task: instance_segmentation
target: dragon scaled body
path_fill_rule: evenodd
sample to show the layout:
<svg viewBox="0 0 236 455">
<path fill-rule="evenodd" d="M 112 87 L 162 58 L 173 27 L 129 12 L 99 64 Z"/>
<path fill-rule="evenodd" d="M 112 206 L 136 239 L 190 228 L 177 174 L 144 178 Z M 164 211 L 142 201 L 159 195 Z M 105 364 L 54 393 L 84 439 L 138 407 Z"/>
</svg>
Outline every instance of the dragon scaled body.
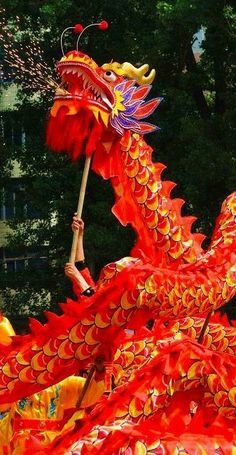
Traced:
<svg viewBox="0 0 236 455">
<path fill-rule="evenodd" d="M 87 155 L 93 154 L 93 168 L 102 177 L 111 181 L 117 199 L 112 211 L 122 224 L 131 224 L 137 233 L 137 242 L 130 257 L 104 267 L 96 286 L 96 293 L 91 298 L 81 297 L 79 303 L 70 301 L 62 305 L 63 316 L 48 315 L 49 322 L 44 327 L 32 320 L 32 334 L 16 339 L 0 358 L 0 402 L 13 401 L 25 395 L 25 387 L 29 395 L 91 364 L 100 355 L 113 366 L 117 383 L 126 377 L 128 371 L 133 372 L 127 386 L 118 387 L 104 403 L 104 411 L 93 414 L 109 438 L 98 444 L 99 450 L 76 451 L 68 453 L 109 453 L 106 448 L 114 438 L 104 427 L 109 424 L 115 435 L 117 430 L 125 446 L 125 436 L 121 427 L 113 428 L 120 417 L 124 426 L 128 422 L 132 431 L 128 444 L 122 453 L 165 453 L 157 443 L 157 433 L 163 431 L 164 426 L 152 434 L 155 419 L 171 406 L 173 395 L 191 390 L 197 403 L 211 410 L 211 416 L 221 414 L 228 419 L 233 419 L 235 411 L 235 382 L 233 378 L 225 382 L 225 370 L 235 368 L 235 330 L 212 325 L 205 336 L 203 348 L 195 342 L 203 320 L 188 318 L 203 316 L 225 304 L 236 294 L 235 248 L 236 244 L 236 193 L 231 195 L 224 201 L 208 250 L 202 248 L 203 235 L 192 233 L 191 228 L 194 218 L 181 216 L 182 200 L 170 198 L 174 183 L 160 179 L 165 165 L 152 162 L 152 150 L 145 141 L 143 135 L 157 128 L 144 120 L 159 105 L 161 98 L 144 101 L 150 90 L 150 76 L 144 76 L 148 68 L 136 69 L 128 64 L 108 63 L 100 67 L 89 56 L 73 50 L 57 64 L 62 83 L 56 94 L 49 121 L 47 136 L 47 144 L 57 152 L 67 151 L 74 161 L 84 150 Z M 161 331 L 164 342 L 160 342 L 160 331 L 156 331 L 150 340 L 131 340 L 129 345 L 123 348 L 124 357 L 118 349 L 125 328 L 137 329 L 152 317 L 175 320 L 170 338 Z M 93 416 L 75 436 L 86 439 L 95 422 Z M 140 436 L 141 424 L 146 425 L 150 419 L 150 441 Z M 108 420 L 106 412 L 113 407 Z M 221 361 L 220 378 L 217 369 Z M 137 450 L 145 445 L 147 451 Z M 135 390 L 141 390 L 138 399 Z M 141 337 L 148 337 L 144 330 Z M 189 453 L 170 451 L 166 453 Z M 141 398 L 142 406 L 136 401 Z M 182 338 L 178 341 L 178 331 Z M 120 453 L 118 447 L 114 454 Z"/>
</svg>

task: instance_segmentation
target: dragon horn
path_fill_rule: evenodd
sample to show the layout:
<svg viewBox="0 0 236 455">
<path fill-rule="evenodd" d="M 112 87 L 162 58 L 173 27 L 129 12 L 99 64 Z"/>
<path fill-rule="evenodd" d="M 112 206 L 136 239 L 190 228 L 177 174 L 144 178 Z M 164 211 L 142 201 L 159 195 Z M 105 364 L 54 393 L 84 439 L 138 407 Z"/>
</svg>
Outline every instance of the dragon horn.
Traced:
<svg viewBox="0 0 236 455">
<path fill-rule="evenodd" d="M 155 69 L 151 70 L 148 76 L 144 76 L 149 70 L 149 65 L 145 64 L 138 68 L 128 62 L 124 62 L 121 66 L 123 71 L 124 71 L 124 75 L 130 78 L 136 79 L 139 85 L 143 85 L 145 84 L 150 85 L 153 81 L 155 77 L 156 73 Z"/>
</svg>

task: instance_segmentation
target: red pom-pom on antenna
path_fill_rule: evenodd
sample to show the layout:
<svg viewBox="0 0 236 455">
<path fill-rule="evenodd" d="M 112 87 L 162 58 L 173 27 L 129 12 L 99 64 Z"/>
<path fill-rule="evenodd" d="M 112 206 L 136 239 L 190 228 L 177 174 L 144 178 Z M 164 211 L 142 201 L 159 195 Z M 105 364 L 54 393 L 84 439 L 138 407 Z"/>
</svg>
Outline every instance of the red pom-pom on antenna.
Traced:
<svg viewBox="0 0 236 455">
<path fill-rule="evenodd" d="M 106 30 L 109 26 L 108 22 L 104 20 L 99 23 L 99 28 L 102 30 Z"/>
<path fill-rule="evenodd" d="M 82 24 L 76 24 L 74 27 L 74 32 L 77 33 L 81 33 L 82 32 L 84 28 Z"/>
</svg>

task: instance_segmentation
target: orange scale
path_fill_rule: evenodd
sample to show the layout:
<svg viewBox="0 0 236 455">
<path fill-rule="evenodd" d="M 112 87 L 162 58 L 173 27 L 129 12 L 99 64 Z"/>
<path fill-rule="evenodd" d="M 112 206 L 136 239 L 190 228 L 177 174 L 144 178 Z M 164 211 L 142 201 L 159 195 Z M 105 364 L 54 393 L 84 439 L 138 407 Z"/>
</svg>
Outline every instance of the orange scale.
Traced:
<svg viewBox="0 0 236 455">
<path fill-rule="evenodd" d="M 166 253 L 169 249 L 171 245 L 170 242 L 170 241 L 168 236 L 160 236 L 160 234 L 157 230 L 158 241 L 156 243 L 159 248 L 164 250 Z"/>
<path fill-rule="evenodd" d="M 192 380 L 195 379 L 200 379 L 204 373 L 204 366 L 202 362 L 203 361 L 195 361 L 188 370 L 187 375 L 188 379 Z"/>
<path fill-rule="evenodd" d="M 124 454 L 125 455 L 146 455 L 151 452 L 147 452 L 147 449 L 144 443 L 140 441 L 137 441 L 133 449 L 132 450 L 131 448 L 129 453 L 125 451 Z"/>
<path fill-rule="evenodd" d="M 150 175 L 150 171 L 145 167 L 139 166 L 139 171 L 137 175 L 136 176 L 136 181 L 141 185 L 147 185 L 147 184 L 149 180 Z"/>
<path fill-rule="evenodd" d="M 139 204 L 144 204 L 146 202 L 148 194 L 148 191 L 146 187 L 141 185 L 139 187 L 137 184 L 135 185 L 134 196 Z"/>
<path fill-rule="evenodd" d="M 159 198 L 157 194 L 155 193 L 151 193 L 147 195 L 149 196 L 148 197 L 146 201 L 146 206 L 151 210 L 157 210 L 159 203 Z"/>
<path fill-rule="evenodd" d="M 211 334 L 213 338 L 213 342 L 217 342 L 221 340 L 225 337 L 225 331 L 223 327 L 220 326 L 222 325 L 217 324 L 217 326 L 212 329 L 214 330 L 211 330 Z"/>
<path fill-rule="evenodd" d="M 59 344 L 60 344 L 60 340 L 53 338 L 55 339 L 51 338 L 44 344 L 43 349 L 44 354 L 50 357 L 50 356 L 54 356 L 57 352 Z"/>
<path fill-rule="evenodd" d="M 158 217 L 158 213 L 156 212 L 152 209 L 148 208 L 147 204 L 145 204 L 145 219 L 148 221 L 152 220 L 155 213 L 157 214 Z"/>
<path fill-rule="evenodd" d="M 173 309 L 173 315 L 176 316 L 179 314 L 181 306 L 181 301 L 177 301 L 174 306 Z"/>
<path fill-rule="evenodd" d="M 158 233 L 159 231 L 162 235 L 166 235 L 170 233 L 170 227 L 171 227 L 169 218 L 167 217 L 161 217 L 160 215 L 159 220 L 159 222 L 157 227 Z"/>
<path fill-rule="evenodd" d="M 150 161 L 147 155 L 147 152 L 140 149 L 139 157 L 139 161 L 142 166 L 146 166 L 149 165 L 150 167 Z"/>
<path fill-rule="evenodd" d="M 126 165 L 125 172 L 128 177 L 132 178 L 136 176 L 138 174 L 139 170 L 139 162 L 136 160 L 135 160 Z"/>
<path fill-rule="evenodd" d="M 202 303 L 206 298 L 202 293 L 201 289 L 198 289 L 196 293 L 195 300 L 195 305 L 198 307 L 200 307 Z"/>
<path fill-rule="evenodd" d="M 221 384 L 220 384 L 218 375 L 216 373 L 212 373 L 207 376 L 207 383 L 211 393 L 214 395 L 217 391 L 218 393 L 221 387 Z"/>
<path fill-rule="evenodd" d="M 134 419 L 135 419 L 143 415 L 144 405 L 145 402 L 136 397 L 134 397 L 131 401 L 129 405 L 128 411 L 130 416 Z"/>
<path fill-rule="evenodd" d="M 109 326 L 111 323 L 111 318 L 110 313 L 112 312 L 106 312 L 105 314 L 101 314 L 97 313 L 95 317 L 95 325 L 100 328 L 104 328 Z"/>
<path fill-rule="evenodd" d="M 176 228 L 175 227 L 172 231 L 172 239 L 176 242 L 180 242 L 180 241 L 182 237 L 182 228 L 180 227 Z"/>
<path fill-rule="evenodd" d="M 172 307 L 176 305 L 178 298 L 176 295 L 175 291 L 173 288 L 170 292 L 168 298 L 169 296 L 169 300 L 170 304 Z"/>
<path fill-rule="evenodd" d="M 229 394 L 228 395 L 230 403 L 236 408 L 236 387 L 232 387 L 229 391 Z"/>
<path fill-rule="evenodd" d="M 206 332 L 203 339 L 203 344 L 206 348 L 210 348 L 212 345 L 212 336 L 210 334 L 206 334 Z"/>
<path fill-rule="evenodd" d="M 128 414 L 128 408 L 127 406 L 123 406 L 122 403 L 119 408 L 116 411 L 116 418 L 125 418 Z"/>
<path fill-rule="evenodd" d="M 182 298 L 182 302 L 184 306 L 184 307 L 188 308 L 193 299 L 189 292 L 189 289 L 186 289 L 183 293 Z"/>
<path fill-rule="evenodd" d="M 235 286 L 236 284 L 236 266 L 232 267 L 231 267 L 230 271 L 227 273 L 226 282 L 228 286 Z"/>
<path fill-rule="evenodd" d="M 221 352 L 223 352 L 227 350 L 228 348 L 228 342 L 227 338 L 223 337 L 225 338 L 223 338 L 217 342 L 216 347 L 217 345 L 217 350 Z"/>
<path fill-rule="evenodd" d="M 196 324 L 194 319 L 189 317 L 187 318 L 182 319 L 184 320 L 179 321 L 180 327 L 181 330 L 185 330 L 189 329 L 196 328 Z"/>
<path fill-rule="evenodd" d="M 8 369 L 9 368 L 11 369 L 9 370 L 11 373 L 12 377 L 14 377 L 18 376 L 19 370 L 20 372 L 22 368 L 22 364 L 17 363 L 19 362 L 16 362 L 12 363 L 10 367 L 9 367 L 8 363 L 4 364 L 2 367 L 2 369 L 3 373 L 5 369 L 5 365 L 8 365 Z"/>
<path fill-rule="evenodd" d="M 133 364 L 135 357 L 133 353 L 131 352 L 126 351 L 124 357 L 124 366 L 127 368 L 131 365 Z"/>
<path fill-rule="evenodd" d="M 217 407 L 221 408 L 226 406 L 226 407 L 230 406 L 230 403 L 227 392 L 221 390 L 215 394 L 214 397 L 214 403 L 215 403 Z"/>
<path fill-rule="evenodd" d="M 151 276 L 147 278 L 144 284 L 145 290 L 148 293 L 152 294 L 156 294 L 157 290 L 157 285 L 154 277 L 151 274 Z"/>
<path fill-rule="evenodd" d="M 169 251 L 170 256 L 175 259 L 179 258 L 183 253 L 184 251 L 184 249 L 181 243 L 179 242 L 175 242 L 171 241 L 171 245 Z"/>
<path fill-rule="evenodd" d="M 148 451 L 147 455 L 166 455 L 166 450 L 162 444 L 161 445 L 160 439 L 159 439 L 154 442 L 150 443 L 148 443 Z M 179 453 L 178 455 L 180 455 Z"/>
<path fill-rule="evenodd" d="M 22 364 L 21 366 L 20 364 L 19 367 L 18 371 L 13 370 L 11 365 L 7 362 L 2 366 L 2 368 L 1 369 L 4 376 L 8 378 L 14 378 L 18 377 L 19 373 L 23 368 Z"/>
<path fill-rule="evenodd" d="M 157 193 L 157 192 L 161 187 L 161 182 L 157 180 L 154 180 L 154 178 L 150 176 L 150 178 L 147 184 L 148 189 L 152 192 L 150 193 Z"/>
<path fill-rule="evenodd" d="M 27 367 L 22 369 L 19 374 L 19 380 L 23 382 L 24 383 L 34 383 L 36 378 L 35 372 L 33 370 L 31 366 L 29 366 Z"/>
<path fill-rule="evenodd" d="M 126 322 L 126 318 L 127 314 L 122 308 L 118 308 L 114 314 L 111 320 L 111 324 L 114 325 L 121 326 Z"/>
<path fill-rule="evenodd" d="M 197 333 L 200 335 L 200 331 L 199 329 L 198 333 L 194 327 L 192 327 L 189 329 L 188 330 L 186 334 L 188 336 L 192 339 L 196 339 Z"/>
<path fill-rule="evenodd" d="M 68 337 L 68 338 L 71 342 L 76 344 L 82 342 L 84 339 L 85 335 L 87 331 L 87 326 L 79 324 L 76 324 L 70 331 Z"/>
<path fill-rule="evenodd" d="M 223 289 L 222 292 L 222 298 L 226 301 L 230 300 L 231 296 L 232 288 L 230 286 L 229 287 L 227 283 L 224 283 Z"/>
<path fill-rule="evenodd" d="M 33 357 L 31 361 L 31 365 L 34 370 L 39 371 L 45 370 L 50 359 L 50 357 L 45 355 L 43 352 L 39 352 Z"/>
<path fill-rule="evenodd" d="M 146 346 L 146 344 L 145 340 L 140 340 L 142 341 L 137 341 L 134 343 L 135 349 L 135 353 L 138 354 L 144 350 Z"/>
<path fill-rule="evenodd" d="M 91 346 L 87 345 L 88 344 L 83 343 L 76 349 L 75 356 L 78 360 L 84 360 L 90 357 L 91 357 Z"/>
<path fill-rule="evenodd" d="M 146 219 L 146 223 L 148 227 L 148 228 L 153 230 L 154 239 L 156 242 L 158 238 L 158 234 L 156 230 L 158 223 L 159 219 L 158 218 L 158 213 L 155 211 L 153 211 L 152 214 L 153 215 L 148 218 L 150 219 Z"/>
<path fill-rule="evenodd" d="M 144 412 L 144 416 L 146 416 L 146 417 L 153 413 L 154 408 L 153 404 L 153 400 L 152 397 L 149 397 L 146 401 L 144 405 L 143 412 Z"/>
<path fill-rule="evenodd" d="M 101 331 L 98 327 L 94 325 L 95 326 L 90 327 L 87 331 L 86 335 L 85 336 L 85 342 L 89 345 L 94 345 L 98 343 L 98 339 L 100 334 L 101 336 Z"/>
<path fill-rule="evenodd" d="M 47 371 L 45 371 L 41 373 L 37 376 L 37 383 L 44 385 L 45 385 L 51 382 L 53 378 L 53 375 L 49 372 Z"/>
<path fill-rule="evenodd" d="M 232 346 L 236 346 L 236 336 L 228 336 L 229 345 Z"/>
<path fill-rule="evenodd" d="M 133 295 L 127 291 L 125 291 L 122 296 L 121 298 L 121 302 L 120 303 L 122 308 L 126 310 L 133 308 L 136 304 L 136 298 L 133 298 Z"/>
<path fill-rule="evenodd" d="M 140 151 L 138 146 L 136 145 L 133 147 L 131 147 L 128 153 L 131 159 L 134 160 L 138 159 L 139 158 L 140 160 Z"/>
<path fill-rule="evenodd" d="M 120 357 L 117 357 L 115 361 L 116 365 L 121 365 L 119 366 L 124 367 L 126 364 L 126 355 L 123 353 L 118 356 Z"/>
<path fill-rule="evenodd" d="M 74 358 L 75 351 L 76 345 L 68 340 L 63 341 L 60 346 L 58 350 L 58 356 L 62 359 L 69 359 Z"/>
</svg>

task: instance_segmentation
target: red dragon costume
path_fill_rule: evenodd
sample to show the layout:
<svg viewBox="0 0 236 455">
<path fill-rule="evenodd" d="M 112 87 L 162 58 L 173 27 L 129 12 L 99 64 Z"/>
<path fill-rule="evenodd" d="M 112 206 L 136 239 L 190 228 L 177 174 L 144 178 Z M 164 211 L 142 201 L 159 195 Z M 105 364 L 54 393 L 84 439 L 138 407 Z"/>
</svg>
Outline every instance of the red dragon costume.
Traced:
<svg viewBox="0 0 236 455">
<path fill-rule="evenodd" d="M 56 93 L 48 124 L 47 143 L 56 152 L 67 151 L 74 161 L 82 152 L 93 157 L 93 170 L 106 179 L 110 179 L 116 198 L 113 213 L 123 225 L 130 223 L 137 233 L 137 242 L 129 257 L 104 267 L 96 286 L 96 292 L 91 298 L 81 297 L 79 303 L 71 301 L 61 305 L 64 314 L 60 317 L 48 312 L 48 324 L 42 325 L 35 320 L 31 321 L 31 334 L 16 339 L 0 360 L 0 403 L 14 401 L 24 396 L 26 387 L 30 395 L 90 365 L 100 356 L 110 365 L 117 388 L 98 404 L 90 415 L 76 426 L 71 434 L 59 439 L 53 447 L 53 454 L 158 454 L 235 454 L 234 435 L 236 399 L 235 359 L 236 329 L 213 323 L 209 325 L 201 345 L 197 342 L 204 320 L 207 314 L 227 303 L 236 294 L 236 193 L 232 194 L 224 201 L 208 250 L 202 248 L 203 235 L 190 231 L 195 218 L 181 216 L 182 200 L 171 198 L 172 182 L 162 180 L 161 175 L 165 165 L 152 162 L 152 151 L 142 136 L 157 129 L 143 120 L 160 104 L 161 98 L 145 101 L 155 75 L 153 69 L 148 76 L 148 64 L 137 68 L 126 62 L 122 64 L 115 62 L 107 63 L 99 67 L 91 57 L 77 50 L 65 54 L 57 65 L 62 82 Z M 159 321 L 151 333 L 144 329 L 138 330 L 152 317 Z M 124 328 L 134 328 L 138 332 L 127 341 Z"/>
</svg>

